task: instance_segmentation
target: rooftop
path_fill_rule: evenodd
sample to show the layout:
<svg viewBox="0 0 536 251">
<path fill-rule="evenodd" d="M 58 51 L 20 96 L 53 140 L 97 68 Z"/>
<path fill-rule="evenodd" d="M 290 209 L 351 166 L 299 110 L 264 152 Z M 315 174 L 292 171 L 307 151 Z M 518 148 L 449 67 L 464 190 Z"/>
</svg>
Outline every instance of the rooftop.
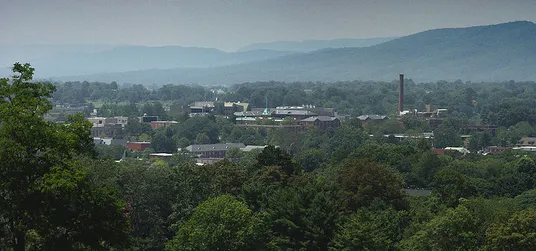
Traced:
<svg viewBox="0 0 536 251">
<path fill-rule="evenodd" d="M 362 116 L 358 116 L 357 118 L 363 121 L 364 120 L 370 119 L 373 120 L 380 120 L 387 119 L 389 118 L 385 115 L 360 115 Z"/>
<path fill-rule="evenodd" d="M 245 148 L 246 146 L 242 143 L 226 143 L 224 144 L 211 144 L 191 145 L 185 148 L 191 152 L 216 151 L 224 151 L 229 149 L 230 148 Z"/>
<path fill-rule="evenodd" d="M 262 146 L 253 145 L 249 145 L 245 147 L 241 149 L 241 150 L 245 152 L 249 152 L 256 149 L 260 149 L 262 150 L 267 147 L 266 145 Z"/>
<path fill-rule="evenodd" d="M 313 122 L 317 120 L 322 121 L 334 121 L 338 119 L 337 117 L 323 116 L 314 116 L 312 117 L 311 117 L 301 120 L 303 122 Z"/>
<path fill-rule="evenodd" d="M 263 115 L 263 112 L 261 111 L 245 111 L 241 112 L 235 112 L 234 115 L 238 117 L 254 117 Z"/>
<path fill-rule="evenodd" d="M 215 101 L 197 101 L 193 103 L 189 106 L 192 107 L 215 107 L 214 102 Z"/>
<path fill-rule="evenodd" d="M 279 115 L 316 115 L 316 114 L 310 111 L 306 110 L 302 110 L 286 109 L 279 109 L 275 110 L 274 114 Z"/>
</svg>

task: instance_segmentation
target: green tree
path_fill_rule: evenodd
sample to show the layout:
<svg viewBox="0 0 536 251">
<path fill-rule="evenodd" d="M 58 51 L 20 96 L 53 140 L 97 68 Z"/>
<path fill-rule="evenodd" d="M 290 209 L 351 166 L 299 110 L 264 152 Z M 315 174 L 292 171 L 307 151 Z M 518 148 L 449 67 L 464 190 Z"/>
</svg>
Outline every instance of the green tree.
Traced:
<svg viewBox="0 0 536 251">
<path fill-rule="evenodd" d="M 244 153 L 240 148 L 236 147 L 230 147 L 227 152 L 225 157 L 229 159 L 235 160 L 239 160 L 244 154 Z"/>
<path fill-rule="evenodd" d="M 121 159 L 126 149 L 124 146 L 120 145 L 112 145 L 98 144 L 100 145 L 96 145 L 96 149 L 98 157 L 101 158 L 111 158 L 117 160 Z"/>
<path fill-rule="evenodd" d="M 284 170 L 287 175 L 290 175 L 297 171 L 290 155 L 279 148 L 271 145 L 265 147 L 261 153 L 257 155 L 256 160 L 257 158 L 257 163 L 259 168 L 265 166 L 280 166 Z"/>
<path fill-rule="evenodd" d="M 469 142 L 467 148 L 472 152 L 476 152 L 487 146 L 491 145 L 491 137 L 489 134 L 485 133 L 474 133 L 469 140 Z"/>
<path fill-rule="evenodd" d="M 261 250 L 265 242 L 263 239 L 266 229 L 263 228 L 262 216 L 253 212 L 243 203 L 239 201 L 234 197 L 229 195 L 223 195 L 208 200 L 199 205 L 190 219 L 179 226 L 176 236 L 166 246 L 166 250 L 190 250 L 194 251 L 211 250 Z"/>
<path fill-rule="evenodd" d="M 478 246 L 478 238 L 477 234 L 479 225 L 477 221 L 466 207 L 462 206 L 459 206 L 454 209 L 448 209 L 445 215 L 436 217 L 429 222 L 423 225 L 420 230 L 412 236 L 403 240 L 400 244 L 401 250 L 477 250 Z"/>
<path fill-rule="evenodd" d="M 429 150 L 424 152 L 423 152 L 421 156 L 417 162 L 413 164 L 412 172 L 413 178 L 411 185 L 422 187 L 429 187 L 431 183 L 436 172 L 440 169 L 442 164 L 440 160 L 436 154 Z"/>
<path fill-rule="evenodd" d="M 125 126 L 125 133 L 129 136 L 139 136 L 143 134 L 148 134 L 152 131 L 151 128 L 150 124 L 146 123 L 141 123 L 137 117 L 128 117 L 128 122 Z"/>
<path fill-rule="evenodd" d="M 199 133 L 203 133 L 207 135 L 209 139 L 209 143 L 215 143 L 219 142 L 219 129 L 216 122 L 206 117 L 194 117 L 190 118 L 176 126 L 175 125 L 174 131 L 175 135 L 179 137 L 183 137 L 187 138 L 190 142 L 194 141 Z"/>
<path fill-rule="evenodd" d="M 401 239 L 405 224 L 405 218 L 407 218 L 407 211 L 397 211 L 392 208 L 387 207 L 381 202 L 373 206 L 361 209 L 351 215 L 346 219 L 342 221 L 334 237 L 331 250 L 396 250 L 395 244 Z"/>
<path fill-rule="evenodd" d="M 310 149 L 303 151 L 300 155 L 298 159 L 299 164 L 303 167 L 306 172 L 309 172 L 314 170 L 317 168 L 321 167 L 322 164 L 326 163 L 328 159 L 327 158 L 326 153 L 320 150 L 316 149 Z"/>
<path fill-rule="evenodd" d="M 337 129 L 334 134 L 331 138 L 329 144 L 329 148 L 332 152 L 331 157 L 331 161 L 334 163 L 339 163 L 362 144 L 368 136 L 364 133 L 360 126 L 352 125 L 343 125 Z"/>
<path fill-rule="evenodd" d="M 268 213 L 268 219 L 271 224 L 272 236 L 270 243 L 276 250 L 327 250 L 329 244 L 334 234 L 336 227 L 336 222 L 339 218 L 342 204 L 336 195 L 336 190 L 329 186 L 329 184 L 321 180 L 313 180 L 312 177 L 301 177 L 301 180 L 288 187 L 276 190 L 265 194 L 268 198 L 265 209 Z"/>
<path fill-rule="evenodd" d="M 463 143 L 460 136 L 454 128 L 444 127 L 446 126 L 441 126 L 439 127 L 433 131 L 434 135 L 434 140 L 433 138 L 434 146 L 435 148 L 439 148 L 452 147 L 461 146 Z"/>
<path fill-rule="evenodd" d="M 458 203 L 460 198 L 468 198 L 476 195 L 476 189 L 469 178 L 465 175 L 457 171 L 450 168 L 445 168 L 438 171 L 434 177 L 433 184 L 434 188 L 432 193 L 436 194 L 443 203 L 448 206 L 456 206 Z"/>
<path fill-rule="evenodd" d="M 532 208 L 524 210 L 515 213 L 507 222 L 493 225 L 487 230 L 485 250 L 533 250 L 536 245 L 536 209 Z"/>
<path fill-rule="evenodd" d="M 347 204 L 349 209 L 355 210 L 361 207 L 367 206 L 375 200 L 381 200 L 390 205 L 401 207 L 404 203 L 403 180 L 399 173 L 385 165 L 378 164 L 368 160 L 359 160 L 351 159 L 344 162 L 337 174 L 337 181 L 343 194 L 343 197 Z"/>
<path fill-rule="evenodd" d="M 128 244 L 126 217 L 122 213 L 123 203 L 109 187 L 94 187 L 90 182 L 77 157 L 81 156 L 94 157 L 95 153 L 90 133 L 90 123 L 80 114 L 69 119 L 66 124 L 55 124 L 45 121 L 42 117 L 52 107 L 49 101 L 55 88 L 51 84 L 32 82 L 34 69 L 28 64 L 23 65 L 16 63 L 13 68 L 14 75 L 11 80 L 0 79 L 0 209 L 0 216 L 6 235 L 1 242 L 10 249 L 17 251 L 25 250 L 31 245 L 41 246 L 44 250 L 75 250 L 108 249 L 115 247 L 123 247 Z"/>
<path fill-rule="evenodd" d="M 209 139 L 207 135 L 204 133 L 198 133 L 196 137 L 195 142 L 197 144 L 207 144 L 209 143 Z"/>
<path fill-rule="evenodd" d="M 168 218 L 173 212 L 172 204 L 176 191 L 176 173 L 168 167 L 166 163 L 158 160 L 149 166 L 144 162 L 133 159 L 126 159 L 117 164 L 116 182 L 122 198 L 128 202 L 128 210 L 131 221 L 131 230 L 130 234 L 133 238 L 133 242 L 136 247 L 143 250 L 148 250 L 163 249 L 166 239 L 172 236 L 170 229 L 171 223 Z"/>
<path fill-rule="evenodd" d="M 185 148 L 187 147 L 192 143 L 185 137 L 181 137 L 178 141 L 177 146 L 181 148 Z"/>
<path fill-rule="evenodd" d="M 155 152 L 174 153 L 177 151 L 177 145 L 175 141 L 173 139 L 173 130 L 167 127 L 165 128 L 160 128 L 154 132 L 154 135 L 151 142 L 151 148 L 153 148 Z"/>
</svg>

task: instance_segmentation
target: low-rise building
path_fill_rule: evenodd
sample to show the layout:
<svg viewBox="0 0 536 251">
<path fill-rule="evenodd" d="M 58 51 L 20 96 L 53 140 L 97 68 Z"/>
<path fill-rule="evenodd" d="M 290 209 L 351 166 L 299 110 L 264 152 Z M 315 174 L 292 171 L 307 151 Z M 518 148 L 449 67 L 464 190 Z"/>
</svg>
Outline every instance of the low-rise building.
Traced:
<svg viewBox="0 0 536 251">
<path fill-rule="evenodd" d="M 224 102 L 223 107 L 223 114 L 226 115 L 230 115 L 236 112 L 240 112 L 247 111 L 249 106 L 249 103 L 233 102 Z"/>
<path fill-rule="evenodd" d="M 512 149 L 511 147 L 507 147 L 493 146 L 486 146 L 488 147 L 484 147 L 483 151 L 482 149 L 482 154 L 486 155 L 489 154 L 498 154 L 510 149 Z"/>
<path fill-rule="evenodd" d="M 282 107 L 276 107 L 276 109 L 275 110 L 271 112 L 271 117 L 278 118 L 285 118 L 289 117 L 294 119 L 297 120 L 305 119 L 305 118 L 313 116 L 317 116 L 318 114 L 309 110 L 309 108 L 305 107 L 293 107 L 286 106 Z"/>
<path fill-rule="evenodd" d="M 215 107 L 215 102 L 213 101 L 198 101 L 189 105 L 189 109 L 190 109 L 189 113 L 192 114 L 200 114 L 211 113 L 214 111 Z"/>
<path fill-rule="evenodd" d="M 520 147 L 523 146 L 536 146 L 536 137 L 522 137 L 516 144 L 516 146 Z"/>
<path fill-rule="evenodd" d="M 91 129 L 91 133 L 92 137 L 102 137 L 117 138 L 121 138 L 123 135 L 123 128 L 121 124 L 94 124 L 92 128 Z"/>
<path fill-rule="evenodd" d="M 145 114 L 143 115 L 145 116 L 139 117 L 141 123 L 151 123 L 153 121 L 158 121 L 159 116 L 149 116 Z"/>
<path fill-rule="evenodd" d="M 149 159 L 167 159 L 172 157 L 173 155 L 174 154 L 166 153 L 153 153 L 149 154 Z"/>
<path fill-rule="evenodd" d="M 126 144 L 126 140 L 125 139 L 121 139 L 107 138 L 94 137 L 93 139 L 95 144 L 113 145 L 124 145 Z"/>
<path fill-rule="evenodd" d="M 133 151 L 143 151 L 151 147 L 151 142 L 127 142 L 125 147 Z"/>
<path fill-rule="evenodd" d="M 263 150 L 268 146 L 266 145 L 262 146 L 252 145 L 248 145 L 245 147 L 240 149 L 244 152 L 249 152 L 255 150 Z"/>
<path fill-rule="evenodd" d="M 363 128 L 366 127 L 367 123 L 371 123 L 372 122 L 376 123 L 384 121 L 388 119 L 389 119 L 389 117 L 385 115 L 362 115 L 357 117 L 361 122 L 361 124 Z"/>
<path fill-rule="evenodd" d="M 315 126 L 321 129 L 334 128 L 336 128 L 340 126 L 340 121 L 337 117 L 323 116 L 314 116 L 302 120 L 298 123 L 301 125 L 306 126 Z"/>
<path fill-rule="evenodd" d="M 178 122 L 176 121 L 151 121 L 151 128 L 154 129 L 158 129 L 158 128 L 170 126 L 178 124 Z"/>
<path fill-rule="evenodd" d="M 209 144 L 191 145 L 185 148 L 188 150 L 188 151 L 202 158 L 224 158 L 226 154 L 227 151 L 231 148 L 245 148 L 245 145 L 242 143 L 227 143 L 223 144 Z"/>
</svg>

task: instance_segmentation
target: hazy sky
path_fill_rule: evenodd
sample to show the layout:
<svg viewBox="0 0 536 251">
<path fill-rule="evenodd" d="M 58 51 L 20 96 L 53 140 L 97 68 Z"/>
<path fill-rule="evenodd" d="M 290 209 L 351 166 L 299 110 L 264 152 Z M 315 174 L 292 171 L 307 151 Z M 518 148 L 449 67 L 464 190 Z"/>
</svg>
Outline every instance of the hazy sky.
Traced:
<svg viewBox="0 0 536 251">
<path fill-rule="evenodd" d="M 389 36 L 402 36 L 430 29 L 444 27 L 460 27 L 499 23 L 518 20 L 536 21 L 536 0 L 176 0 L 172 1 L 126 0 L 0 0 L 0 45 L 23 43 L 28 44 L 131 44 L 157 46 L 162 45 L 174 45 L 212 47 L 227 50 L 233 50 L 251 43 L 283 40 L 328 39 L 348 37 L 363 38 Z"/>
</svg>

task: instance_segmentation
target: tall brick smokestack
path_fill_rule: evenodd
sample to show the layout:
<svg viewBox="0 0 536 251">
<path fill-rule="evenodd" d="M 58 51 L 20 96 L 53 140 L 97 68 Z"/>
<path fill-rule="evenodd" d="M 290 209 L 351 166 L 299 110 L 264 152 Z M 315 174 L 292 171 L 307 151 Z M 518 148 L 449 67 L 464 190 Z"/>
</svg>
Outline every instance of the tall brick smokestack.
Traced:
<svg viewBox="0 0 536 251">
<path fill-rule="evenodd" d="M 404 111 L 404 74 L 400 74 L 399 87 L 399 101 L 398 108 L 399 114 Z"/>
</svg>

